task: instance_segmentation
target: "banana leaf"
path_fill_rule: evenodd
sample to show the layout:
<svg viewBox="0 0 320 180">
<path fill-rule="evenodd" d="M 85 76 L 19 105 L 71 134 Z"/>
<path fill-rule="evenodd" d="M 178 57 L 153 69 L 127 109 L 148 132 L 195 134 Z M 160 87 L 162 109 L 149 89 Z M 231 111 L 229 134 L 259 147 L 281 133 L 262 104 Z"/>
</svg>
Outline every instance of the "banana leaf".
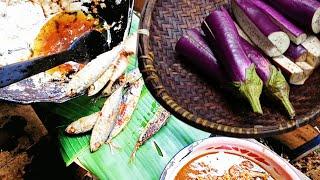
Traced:
<svg viewBox="0 0 320 180">
<path fill-rule="evenodd" d="M 120 148 L 111 151 L 109 145 L 104 145 L 95 153 L 90 152 L 89 147 L 90 133 L 75 136 L 71 136 L 64 133 L 64 130 L 68 124 L 79 118 L 93 113 L 98 111 L 102 108 L 105 98 L 95 99 L 84 96 L 62 104 L 53 104 L 47 105 L 47 109 L 58 117 L 61 124 L 58 128 L 59 134 L 59 140 L 61 144 L 61 155 L 68 166 L 77 159 L 84 167 L 100 179 L 159 179 L 162 171 L 171 158 L 184 147 L 199 139 L 207 138 L 210 134 L 194 128 L 182 122 L 171 115 L 167 124 L 156 134 L 143 145 L 138 151 L 134 160 L 129 163 L 130 155 L 141 132 L 146 125 L 160 106 L 145 86 L 142 90 L 141 97 L 129 123 L 119 135 L 113 139 L 113 143 Z M 134 16 L 132 22 L 131 33 L 138 30 L 139 17 Z M 137 58 L 133 57 L 130 61 L 130 65 L 127 71 L 131 70 L 138 67 L 137 62 Z"/>
</svg>

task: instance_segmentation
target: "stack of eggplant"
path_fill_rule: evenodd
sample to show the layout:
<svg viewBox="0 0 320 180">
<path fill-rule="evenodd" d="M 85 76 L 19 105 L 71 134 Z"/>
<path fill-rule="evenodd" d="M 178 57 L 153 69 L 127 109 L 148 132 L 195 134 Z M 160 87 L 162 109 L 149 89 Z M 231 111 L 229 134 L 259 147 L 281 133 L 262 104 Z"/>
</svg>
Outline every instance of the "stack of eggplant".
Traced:
<svg viewBox="0 0 320 180">
<path fill-rule="evenodd" d="M 289 99 L 289 94 L 290 88 L 288 83 L 295 85 L 303 85 L 313 71 L 320 63 L 320 42 L 315 34 L 320 33 L 320 3 L 316 0 L 231 0 L 231 14 L 224 7 L 220 7 L 214 10 L 210 15 L 206 17 L 201 27 L 205 35 L 195 29 L 189 29 L 185 35 L 180 38 L 176 45 L 176 51 L 187 59 L 201 71 L 224 87 L 238 94 L 247 99 L 255 113 L 263 113 L 260 102 L 260 96 L 263 89 L 266 95 L 272 99 L 279 102 L 287 111 L 291 119 L 295 117 L 295 111 Z M 234 88 L 230 88 L 229 83 Z"/>
</svg>

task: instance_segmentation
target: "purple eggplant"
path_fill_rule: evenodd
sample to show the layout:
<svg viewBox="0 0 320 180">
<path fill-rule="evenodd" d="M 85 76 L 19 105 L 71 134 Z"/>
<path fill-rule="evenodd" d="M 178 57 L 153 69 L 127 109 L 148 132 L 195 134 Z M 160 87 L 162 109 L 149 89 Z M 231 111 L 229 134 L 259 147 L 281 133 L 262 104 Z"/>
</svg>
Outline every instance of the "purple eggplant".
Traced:
<svg viewBox="0 0 320 180">
<path fill-rule="evenodd" d="M 292 19 L 298 23 L 302 26 L 307 28 L 307 29 L 311 30 L 315 33 L 319 33 L 320 31 L 320 3 L 316 0 L 263 0 L 266 2 L 271 5 L 283 14 Z"/>
<path fill-rule="evenodd" d="M 250 39 L 240 27 L 234 20 L 234 23 L 237 29 L 239 36 L 244 39 L 252 45 L 254 45 L 254 44 Z"/>
<path fill-rule="evenodd" d="M 296 63 L 297 62 L 301 62 L 306 61 L 308 51 L 307 53 L 307 50 L 301 45 L 296 45 L 291 43 L 288 49 L 284 54 L 286 56 L 291 60 Z"/>
<path fill-rule="evenodd" d="M 246 39 L 241 38 L 241 43 L 243 48 L 251 62 L 255 64 L 257 73 L 263 82 L 263 83 L 265 87 L 266 94 L 270 96 L 280 102 L 284 106 L 288 113 L 291 119 L 295 116 L 295 111 L 289 99 L 289 96 L 290 88 L 285 78 L 279 69 L 278 71 L 277 68 L 270 63 L 266 57 L 260 52 L 245 40 Z"/>
<path fill-rule="evenodd" d="M 285 17 L 280 13 L 270 6 L 261 0 L 251 0 L 255 5 L 261 9 L 264 13 L 268 15 L 275 24 L 283 31 L 288 35 L 291 41 L 298 45 L 305 41 L 307 36 L 301 29 L 292 23 Z"/>
<path fill-rule="evenodd" d="M 207 43 L 204 37 L 198 30 L 194 29 L 191 29 L 187 31 L 185 35 L 180 38 L 176 44 L 175 50 L 181 55 L 187 58 L 185 60 L 189 60 L 191 64 L 192 64 L 199 70 L 209 77 L 212 78 L 221 84 L 224 84 L 228 82 L 226 75 L 225 77 L 226 74 L 214 55 Z"/>
<path fill-rule="evenodd" d="M 257 46 L 266 54 L 271 57 L 279 56 L 286 51 L 289 46 L 290 42 L 288 35 L 284 32 L 272 21 L 270 17 L 266 14 L 250 0 L 232 0 L 231 3 L 232 9 L 236 20 L 240 26 L 254 43 Z"/>
<path fill-rule="evenodd" d="M 224 68 L 231 78 L 232 81 L 242 95 L 249 101 L 254 112 L 262 114 L 262 110 L 259 98 L 261 94 L 263 85 L 262 81 L 257 74 L 255 70 L 255 66 L 248 58 L 242 47 L 239 35 L 232 19 L 224 7 L 220 7 L 215 10 L 208 16 L 202 24 L 202 28 L 206 35 L 208 39 L 217 49 L 218 54 Z"/>
</svg>

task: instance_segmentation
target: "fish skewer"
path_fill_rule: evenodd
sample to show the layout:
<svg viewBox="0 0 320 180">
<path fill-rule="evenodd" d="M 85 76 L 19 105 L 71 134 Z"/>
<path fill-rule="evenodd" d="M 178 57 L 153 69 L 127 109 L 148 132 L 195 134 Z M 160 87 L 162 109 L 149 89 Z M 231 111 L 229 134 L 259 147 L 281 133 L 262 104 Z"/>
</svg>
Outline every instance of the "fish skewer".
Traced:
<svg viewBox="0 0 320 180">
<path fill-rule="evenodd" d="M 87 116 L 83 117 L 79 119 L 78 120 L 73 122 L 67 127 L 65 131 L 70 134 L 78 134 L 87 132 L 91 130 L 94 126 L 99 116 L 101 116 L 101 112 L 97 112 Z"/>
<path fill-rule="evenodd" d="M 155 134 L 165 125 L 168 120 L 170 116 L 170 113 L 160 106 L 156 113 L 150 121 L 149 121 L 144 130 L 140 135 L 138 140 L 130 157 L 130 162 L 133 161 L 134 158 L 137 151 L 141 145 L 142 145 Z"/>
<path fill-rule="evenodd" d="M 109 137 L 112 130 L 117 119 L 116 118 L 118 114 L 119 110 L 120 101 L 122 96 L 123 86 L 117 90 L 107 99 L 95 124 L 93 128 L 91 137 L 90 142 L 90 148 L 91 152 L 93 152 L 97 150 L 108 138 Z"/>
</svg>

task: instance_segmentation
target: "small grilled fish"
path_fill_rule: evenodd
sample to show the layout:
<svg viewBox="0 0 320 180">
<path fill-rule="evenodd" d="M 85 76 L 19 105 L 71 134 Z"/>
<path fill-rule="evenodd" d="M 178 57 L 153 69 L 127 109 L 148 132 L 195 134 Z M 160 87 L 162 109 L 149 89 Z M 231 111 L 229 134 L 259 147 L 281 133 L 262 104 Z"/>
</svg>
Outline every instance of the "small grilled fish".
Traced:
<svg viewBox="0 0 320 180">
<path fill-rule="evenodd" d="M 102 95 L 103 96 L 109 96 L 117 89 L 121 86 L 127 83 L 128 84 L 130 84 L 136 81 L 140 78 L 142 77 L 142 75 L 139 70 L 138 68 L 137 68 L 133 70 L 128 73 L 126 73 L 119 78 L 118 81 L 116 81 L 112 87 L 111 92 L 106 92 L 106 90 L 103 90 Z"/>
<path fill-rule="evenodd" d="M 115 126 L 114 127 L 108 140 L 109 142 L 121 132 L 128 123 L 129 122 L 134 111 L 137 105 L 144 83 L 142 78 L 139 79 L 139 80 L 131 84 L 127 91 L 124 95 L 122 99 L 122 102 L 119 109 L 120 109 Z"/>
<path fill-rule="evenodd" d="M 131 44 L 136 42 L 137 35 L 135 34 L 129 37 L 123 42 L 109 51 L 102 54 L 98 56 L 94 60 L 90 61 L 87 65 L 74 76 L 68 84 L 66 88 L 66 91 L 69 96 L 74 96 L 80 93 L 85 90 L 89 87 L 100 78 L 113 61 L 117 60 L 121 53 L 125 52 L 131 54 L 136 51 L 134 50 L 135 46 Z M 111 78 L 111 79 L 115 78 L 117 74 Z M 109 85 L 111 90 L 111 88 L 113 83 L 112 82 L 111 86 Z M 120 73 L 120 70 L 116 71 Z M 123 72 L 118 76 L 119 79 L 119 77 Z"/>
<path fill-rule="evenodd" d="M 108 68 L 99 79 L 90 86 L 88 90 L 88 96 L 92 96 L 97 94 L 107 83 L 110 79 L 112 75 L 112 74 L 114 71 L 115 66 L 113 64 L 108 67 Z"/>
<path fill-rule="evenodd" d="M 83 117 L 71 123 L 65 130 L 67 133 L 72 134 L 78 134 L 87 132 L 91 130 L 94 126 L 99 116 L 101 116 L 101 114 L 99 111 L 88 116 Z"/>
<path fill-rule="evenodd" d="M 114 92 L 126 83 L 130 84 L 129 85 L 129 90 L 124 94 L 122 98 L 120 107 L 120 111 L 115 128 L 114 129 L 111 136 L 114 137 L 121 131 L 126 124 L 126 120 L 131 116 L 134 109 L 135 108 L 139 98 L 141 89 L 142 89 L 143 85 L 143 81 L 141 78 L 142 76 L 138 68 L 134 70 L 133 70 L 127 74 L 128 79 L 123 78 L 122 83 L 117 84 L 117 87 L 112 89 L 114 89 L 112 93 Z M 71 123 L 65 130 L 67 133 L 72 134 L 78 134 L 87 132 L 91 130 L 96 122 L 101 112 L 100 111 L 81 118 Z M 123 127 L 119 127 L 121 123 Z M 128 80 L 128 82 L 125 81 Z"/>
<path fill-rule="evenodd" d="M 81 70 L 73 77 L 69 83 L 66 88 L 67 93 L 69 96 L 73 96 L 85 90 L 91 85 L 99 79 L 105 71 L 117 57 L 120 51 L 121 51 L 121 47 L 119 44 L 118 46 L 107 52 L 100 55 L 95 59 L 91 61 Z"/>
<path fill-rule="evenodd" d="M 130 160 L 131 161 L 133 160 L 137 151 L 141 145 L 142 145 L 155 134 L 165 125 L 170 116 L 170 113 L 160 106 L 159 108 L 151 120 L 149 121 L 144 130 L 140 135 L 138 140 L 131 155 Z"/>
<path fill-rule="evenodd" d="M 90 148 L 92 152 L 96 151 L 108 138 L 109 137 L 112 130 L 117 119 L 116 120 L 119 111 L 119 107 L 121 100 L 123 88 L 123 86 L 117 90 L 107 99 L 95 124 L 93 128 L 91 137 L 90 142 Z"/>
<path fill-rule="evenodd" d="M 132 55 L 132 52 L 126 52 L 124 51 L 120 53 L 120 57 L 114 64 L 114 70 L 111 77 L 110 76 L 110 80 L 107 85 L 107 86 L 104 91 L 108 92 L 106 93 L 111 93 L 112 89 L 112 87 L 115 81 L 124 73 L 127 68 L 129 64 L 128 60 L 128 56 Z"/>
</svg>

